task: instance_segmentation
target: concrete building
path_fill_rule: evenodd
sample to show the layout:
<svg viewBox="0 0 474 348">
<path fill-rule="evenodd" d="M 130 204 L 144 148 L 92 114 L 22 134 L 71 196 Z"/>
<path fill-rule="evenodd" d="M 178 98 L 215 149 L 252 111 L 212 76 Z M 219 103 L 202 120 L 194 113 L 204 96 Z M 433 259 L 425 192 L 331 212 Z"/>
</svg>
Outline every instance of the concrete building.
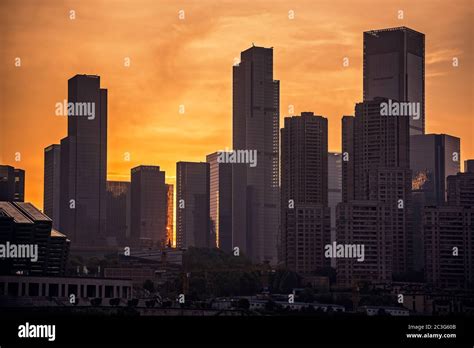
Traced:
<svg viewBox="0 0 474 348">
<path fill-rule="evenodd" d="M 6 202 L 2 201 L 0 204 L 0 244 L 2 244 L 4 250 L 11 249 L 11 245 L 18 250 L 25 247 L 34 247 L 36 251 L 30 249 L 30 255 L 20 255 L 18 251 L 10 257 L 0 259 L 0 274 L 14 274 L 18 272 L 25 275 L 64 275 L 69 253 L 69 241 L 66 236 L 53 229 L 51 219 L 41 212 L 30 203 L 18 202 Z"/>
<path fill-rule="evenodd" d="M 282 225 L 281 256 L 283 263 L 290 269 L 302 274 L 309 274 L 330 265 L 330 260 L 324 257 L 324 246 L 330 242 L 330 211 L 328 207 L 328 182 L 327 119 L 321 116 L 316 116 L 311 112 L 303 112 L 300 116 L 286 117 L 284 127 L 281 131 L 282 170 L 281 183 L 281 221 Z"/>
</svg>

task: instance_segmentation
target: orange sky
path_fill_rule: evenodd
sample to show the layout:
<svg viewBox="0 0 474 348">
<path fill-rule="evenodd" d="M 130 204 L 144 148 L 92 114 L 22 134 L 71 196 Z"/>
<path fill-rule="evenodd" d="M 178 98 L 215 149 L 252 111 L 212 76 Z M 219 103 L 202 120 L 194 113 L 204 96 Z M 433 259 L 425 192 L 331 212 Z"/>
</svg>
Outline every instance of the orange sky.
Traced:
<svg viewBox="0 0 474 348">
<path fill-rule="evenodd" d="M 426 130 L 430 133 L 445 133 L 461 137 L 461 159 L 474 158 L 473 83 L 473 1 L 381 1 L 299 1 L 215 0 L 57 1 L 2 1 L 0 6 L 0 163 L 26 169 L 26 199 L 42 208 L 44 148 L 66 136 L 66 118 L 55 116 L 55 104 L 67 98 L 67 79 L 79 73 L 101 75 L 101 86 L 108 89 L 108 180 L 129 180 L 130 168 L 140 164 L 160 165 L 165 171 L 169 182 L 174 182 L 176 160 L 205 161 L 205 155 L 231 145 L 231 68 L 235 58 L 253 43 L 259 46 L 274 47 L 274 77 L 281 81 L 281 118 L 288 116 L 288 105 L 294 105 L 295 113 L 311 111 L 329 118 L 329 150 L 340 150 L 340 117 L 345 114 L 353 114 L 354 104 L 362 99 L 362 31 L 406 25 L 426 34 Z M 459 67 L 452 67 L 453 56 L 459 58 Z M 131 153 L 131 162 L 124 161 L 124 152 Z M 131 67 L 124 67 L 125 56 L 131 59 Z M 21 57 L 21 67 L 15 67 L 15 57 Z M 349 57 L 349 67 L 343 67 L 343 57 Z M 15 152 L 21 152 L 21 162 L 15 162 Z M 185 20 L 178 19 L 179 10 L 184 10 Z M 178 113 L 180 104 L 185 105 L 185 114 Z M 75 11 L 76 19 L 69 19 L 70 9 Z M 289 19 L 289 10 L 295 11 L 294 19 Z M 403 11 L 403 19 L 398 19 L 399 10 Z"/>
</svg>

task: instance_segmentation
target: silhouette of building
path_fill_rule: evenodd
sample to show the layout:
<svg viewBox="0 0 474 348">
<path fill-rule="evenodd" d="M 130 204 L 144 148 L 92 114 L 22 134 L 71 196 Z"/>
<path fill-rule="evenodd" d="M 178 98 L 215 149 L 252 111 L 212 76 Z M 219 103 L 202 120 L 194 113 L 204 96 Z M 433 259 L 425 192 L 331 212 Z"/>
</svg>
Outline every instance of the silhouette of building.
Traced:
<svg viewBox="0 0 474 348">
<path fill-rule="evenodd" d="M 201 162 L 177 162 L 177 178 L 176 183 L 177 187 L 176 208 L 177 223 L 176 232 L 176 244 L 177 248 L 199 247 L 209 247 L 210 243 L 210 216 L 209 212 L 210 200 L 210 187 L 209 189 L 210 168 L 209 163 Z"/>
<path fill-rule="evenodd" d="M 422 230 L 423 230 L 423 208 L 426 206 L 440 206 L 445 204 L 447 191 L 446 182 L 448 176 L 457 174 L 460 170 L 460 139 L 446 134 L 423 134 L 410 136 L 410 167 L 412 171 L 413 220 L 413 237 L 414 259 L 414 268 L 417 270 L 422 270 L 424 266 L 424 258 Z"/>
<path fill-rule="evenodd" d="M 52 219 L 53 228 L 58 230 L 60 227 L 60 166 L 61 168 L 60 159 L 60 144 L 52 144 L 44 149 L 44 184 L 43 209 L 45 214 Z"/>
<path fill-rule="evenodd" d="M 410 134 L 424 134 L 425 126 L 425 35 L 406 27 L 398 27 L 364 32 L 363 75 L 363 91 L 364 101 L 370 101 L 377 97 L 382 97 L 401 102 L 415 102 L 420 103 L 420 114 L 418 119 L 410 118 Z"/>
<path fill-rule="evenodd" d="M 24 201 L 25 183 L 25 171 L 21 169 L 6 165 L 0 165 L 0 201 L 11 201 L 22 202 Z"/>
<path fill-rule="evenodd" d="M 131 231 L 132 241 L 142 247 L 163 246 L 167 244 L 167 198 L 168 190 L 165 181 L 165 172 L 161 171 L 159 166 L 144 166 L 143 165 L 131 169 Z"/>
<path fill-rule="evenodd" d="M 342 202 L 348 202 L 354 199 L 354 161 L 351 159 L 354 154 L 354 129 L 353 131 L 354 123 L 354 116 L 343 116 L 342 121 Z"/>
<path fill-rule="evenodd" d="M 330 207 L 331 221 L 331 241 L 336 240 L 336 208 L 338 203 L 342 202 L 342 154 L 337 152 L 329 152 L 328 155 L 328 206 Z"/>
<path fill-rule="evenodd" d="M 241 53 L 241 62 L 233 67 L 233 150 L 257 151 L 257 165 L 253 167 L 246 163 L 242 163 L 233 165 L 233 207 L 232 215 L 233 245 L 241 250 L 254 261 L 259 262 L 269 261 L 274 264 L 277 262 L 277 244 L 280 225 L 279 194 L 279 81 L 273 79 L 273 49 L 253 46 Z"/>
<path fill-rule="evenodd" d="M 363 261 L 359 261 L 355 258 L 336 258 L 337 282 L 339 286 L 346 287 L 356 287 L 357 283 L 362 281 L 375 282 L 383 282 L 392 280 L 392 273 L 393 243 L 390 232 L 392 227 L 390 221 L 392 216 L 390 205 L 379 201 L 363 200 L 354 200 L 347 203 L 338 204 L 336 212 L 337 216 L 337 244 L 342 245 L 364 245 L 364 257 Z"/>
<path fill-rule="evenodd" d="M 129 182 L 115 181 L 107 181 L 106 185 L 107 195 L 106 207 L 107 211 L 106 220 L 107 231 L 106 238 L 106 242 L 107 246 L 119 246 L 128 245 L 128 239 L 130 236 L 131 214 L 130 189 L 131 183 Z"/>
<path fill-rule="evenodd" d="M 60 231 L 66 234 L 73 243 L 73 247 L 95 247 L 105 244 L 106 224 L 106 177 L 107 155 L 107 90 L 100 87 L 100 77 L 93 75 L 77 75 L 68 80 L 68 102 L 75 106 L 72 113 L 68 113 L 68 137 L 61 139 L 60 198 Z M 91 109 L 94 115 L 87 115 L 85 111 Z"/>
<path fill-rule="evenodd" d="M 281 176 L 281 228 L 282 232 L 281 249 L 282 260 L 287 268 L 302 274 L 309 274 L 330 265 L 330 259 L 324 257 L 324 246 L 330 242 L 330 211 L 328 207 L 328 142 L 327 119 L 321 116 L 316 116 L 311 112 L 303 112 L 300 116 L 286 117 L 281 132 L 282 169 Z"/>
<path fill-rule="evenodd" d="M 210 223 L 211 235 L 211 239 L 210 246 L 215 246 L 227 252 L 232 252 L 232 163 L 219 163 L 219 156 L 222 156 L 223 152 L 217 152 L 207 155 L 206 159 L 210 166 L 210 215 L 211 219 Z"/>
<path fill-rule="evenodd" d="M 366 268 L 371 267 L 379 272 L 366 274 L 374 281 L 387 279 L 387 271 L 399 275 L 411 270 L 412 264 L 411 185 L 411 172 L 409 168 L 409 118 L 402 116 L 383 116 L 380 111 L 382 102 L 387 102 L 386 98 L 374 98 L 376 99 L 356 104 L 354 119 L 343 117 L 343 135 L 353 132 L 348 137 L 352 140 L 343 139 L 343 156 L 349 148 L 348 162 L 343 164 L 344 191 L 343 196 L 348 201 L 338 205 L 337 242 L 344 244 L 365 244 L 368 240 L 364 230 L 373 232 L 371 239 L 385 242 L 377 248 L 365 248 L 366 253 L 370 251 L 370 257 L 361 262 L 354 259 L 337 259 L 338 274 L 349 270 L 354 273 L 343 275 L 343 279 L 353 282 L 357 281 L 357 274 L 363 273 Z M 353 171 L 353 181 L 349 175 L 346 171 Z M 391 264 L 380 264 L 380 262 L 390 262 Z M 353 196 L 348 195 L 353 189 Z M 367 213 L 367 219 L 362 217 Z M 388 259 L 385 255 L 392 255 Z M 388 245 L 392 250 L 387 250 Z"/>
<path fill-rule="evenodd" d="M 465 172 L 447 177 L 447 204 L 443 205 L 425 207 L 423 218 L 423 227 L 425 266 L 425 278 L 428 283 L 444 289 L 474 288 L 474 178 L 474 171 L 469 162 L 465 166 Z"/>
<path fill-rule="evenodd" d="M 41 212 L 30 203 L 18 202 L 8 202 L 2 201 L 0 204 L 0 243 L 7 248 L 7 245 L 15 245 L 18 250 L 37 246 L 37 252 L 31 251 L 29 257 L 22 258 L 18 255 L 0 260 L 0 274 L 15 274 L 18 272 L 25 275 L 62 275 L 65 273 L 69 251 L 69 241 L 66 236 L 53 229 L 51 219 Z"/>
<path fill-rule="evenodd" d="M 171 184 L 166 184 L 167 188 L 167 225 L 166 229 L 167 231 L 167 235 L 166 239 L 167 241 L 167 245 L 171 247 L 173 245 L 174 217 L 174 186 Z"/>
<path fill-rule="evenodd" d="M 443 205 L 446 201 L 446 180 L 449 175 L 456 175 L 460 170 L 460 139 L 446 134 L 426 134 L 422 135 L 415 135 L 410 137 L 410 167 L 412 171 L 412 184 L 414 193 L 423 193 L 424 199 L 426 205 Z"/>
</svg>

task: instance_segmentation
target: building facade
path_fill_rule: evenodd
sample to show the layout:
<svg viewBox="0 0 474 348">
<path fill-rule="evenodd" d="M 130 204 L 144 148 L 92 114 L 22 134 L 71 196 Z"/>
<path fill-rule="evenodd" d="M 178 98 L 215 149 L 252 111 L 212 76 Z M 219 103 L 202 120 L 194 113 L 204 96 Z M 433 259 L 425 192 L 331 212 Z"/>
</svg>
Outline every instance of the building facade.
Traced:
<svg viewBox="0 0 474 348">
<path fill-rule="evenodd" d="M 233 202 L 232 206 L 233 244 L 256 262 L 268 261 L 274 264 L 277 262 L 278 238 L 280 228 L 279 191 L 279 81 L 273 79 L 273 49 L 253 46 L 241 53 L 241 60 L 239 64 L 233 66 L 233 150 L 240 150 L 257 151 L 257 165 L 253 167 L 245 163 L 241 163 L 233 165 L 233 186 L 232 190 Z"/>
</svg>

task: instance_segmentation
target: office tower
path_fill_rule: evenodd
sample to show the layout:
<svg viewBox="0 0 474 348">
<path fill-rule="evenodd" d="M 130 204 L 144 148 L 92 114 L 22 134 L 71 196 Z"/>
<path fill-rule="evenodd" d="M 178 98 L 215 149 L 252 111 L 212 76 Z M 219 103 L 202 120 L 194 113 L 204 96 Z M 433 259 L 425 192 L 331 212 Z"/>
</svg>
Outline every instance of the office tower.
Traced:
<svg viewBox="0 0 474 348">
<path fill-rule="evenodd" d="M 177 176 L 176 183 L 177 187 L 176 206 L 177 223 L 176 232 L 176 242 L 177 248 L 200 247 L 209 247 L 210 243 L 210 216 L 209 212 L 210 198 L 209 177 L 210 179 L 210 168 L 209 163 L 199 162 L 177 162 Z"/>
<path fill-rule="evenodd" d="M 167 242 L 167 232 L 166 228 L 167 220 L 167 196 L 168 190 L 165 181 L 165 172 L 160 170 L 160 166 L 143 166 L 143 165 L 131 169 L 131 231 L 132 241 L 142 247 L 150 247 L 155 246 L 164 247 Z"/>
<path fill-rule="evenodd" d="M 354 138 L 353 140 L 354 133 L 353 129 L 354 125 L 354 116 L 343 116 L 342 121 L 342 201 L 346 202 L 350 201 L 354 199 L 354 161 L 351 159 L 354 155 Z"/>
<path fill-rule="evenodd" d="M 25 171 L 21 169 L 15 168 L 11 166 L 5 165 L 0 165 L 0 201 L 9 201 L 24 202 Z"/>
<path fill-rule="evenodd" d="M 425 126 L 425 35 L 405 27 L 398 27 L 364 32 L 363 75 L 363 101 L 370 101 L 377 97 L 382 97 L 401 102 L 415 102 L 420 103 L 420 114 L 418 118 L 410 117 L 410 135 L 419 134 L 424 134 Z"/>
<path fill-rule="evenodd" d="M 130 235 L 131 204 L 130 199 L 130 189 L 131 183 L 129 182 L 113 181 L 106 181 L 106 208 L 107 212 L 106 217 L 106 242 L 108 246 L 128 245 L 128 239 Z"/>
<path fill-rule="evenodd" d="M 460 171 L 460 139 L 446 134 L 423 134 L 410 136 L 410 167 L 412 171 L 413 224 L 414 269 L 418 270 L 422 270 L 424 266 L 424 259 L 422 229 L 423 210 L 425 206 L 440 206 L 445 204 L 446 200 L 446 180 L 449 175 L 454 175 Z"/>
<path fill-rule="evenodd" d="M 465 166 L 465 172 L 447 177 L 447 203 L 443 205 L 425 207 L 423 217 L 423 230 L 425 255 L 425 280 L 429 283 L 444 289 L 451 288 L 474 288 L 474 172 L 468 162 Z"/>
<path fill-rule="evenodd" d="M 60 198 L 60 231 L 68 236 L 76 247 L 95 247 L 105 244 L 106 222 L 106 176 L 107 154 L 107 90 L 100 88 L 100 77 L 93 75 L 77 75 L 68 80 L 68 102 L 74 105 L 72 112 L 68 114 L 68 137 L 61 139 Z"/>
<path fill-rule="evenodd" d="M 30 250 L 30 258 L 9 258 L 0 260 L 0 274 L 15 274 L 22 271 L 24 275 L 64 275 L 68 257 L 70 243 L 66 236 L 52 229 L 51 219 L 42 213 L 30 203 L 18 202 L 8 202 L 2 201 L 0 204 L 0 244 L 5 245 L 20 245 L 37 246 L 37 253 Z M 34 255 L 36 253 L 36 260 L 33 259 Z"/>
<path fill-rule="evenodd" d="M 324 246 L 330 243 L 330 211 L 328 207 L 328 162 L 327 141 L 328 137 L 327 124 L 327 119 L 320 116 L 316 116 L 311 112 L 303 112 L 300 116 L 286 117 L 281 132 L 282 143 L 281 147 L 282 155 L 281 198 L 281 220 L 282 226 L 281 257 L 286 267 L 301 274 L 310 274 L 330 265 L 330 259 L 324 257 Z"/>
<path fill-rule="evenodd" d="M 444 134 L 425 134 L 423 135 L 415 135 L 410 137 L 410 167 L 412 171 L 412 181 L 413 191 L 419 193 L 423 193 L 426 205 L 443 205 L 446 200 L 446 180 L 448 176 L 457 174 L 460 170 L 460 139 L 456 137 Z"/>
<path fill-rule="evenodd" d="M 173 242 L 174 238 L 173 239 L 174 222 L 173 224 L 174 218 L 174 185 L 170 184 L 166 184 L 167 190 L 167 223 L 166 230 L 167 234 L 166 241 L 168 246 L 173 246 Z"/>
<path fill-rule="evenodd" d="M 257 165 L 252 167 L 248 164 L 234 164 L 233 169 L 233 207 L 232 213 L 233 247 L 238 247 L 254 261 L 259 262 L 269 261 L 274 264 L 277 262 L 277 255 L 280 212 L 279 207 L 280 202 L 279 193 L 279 81 L 273 79 L 273 49 L 253 46 L 241 53 L 241 62 L 233 67 L 233 150 L 240 150 L 257 151 Z"/>
<path fill-rule="evenodd" d="M 58 230 L 60 225 L 60 144 L 52 144 L 44 149 L 44 185 L 43 208 L 44 212 L 52 221 L 53 228 Z"/>
<path fill-rule="evenodd" d="M 328 155 L 328 206 L 330 207 L 331 215 L 331 241 L 336 240 L 336 207 L 338 203 L 342 202 L 342 154 L 337 152 L 329 152 Z"/>
<path fill-rule="evenodd" d="M 207 155 L 206 160 L 210 167 L 210 224 L 211 238 L 210 247 L 215 246 L 227 252 L 232 252 L 232 163 L 220 163 L 219 156 L 223 157 L 226 153 L 221 151 Z"/>
<path fill-rule="evenodd" d="M 380 272 L 372 274 L 372 280 L 381 280 L 386 279 L 386 273 L 389 269 L 396 277 L 408 271 L 412 265 L 411 206 L 411 172 L 409 168 L 409 119 L 403 116 L 381 116 L 381 104 L 388 101 L 383 98 L 376 98 L 356 105 L 354 119 L 348 122 L 353 122 L 352 126 L 352 154 L 349 152 L 349 162 L 343 166 L 344 190 L 346 190 L 343 195 L 348 201 L 338 206 L 339 220 L 337 230 L 337 242 L 345 244 L 363 244 L 366 237 L 362 234 L 364 229 L 357 225 L 357 217 L 349 214 L 363 214 L 364 209 L 368 215 L 367 220 L 361 219 L 367 230 L 371 229 L 375 233 L 382 234 L 372 236 L 377 241 L 388 241 L 383 245 L 392 247 L 390 252 L 384 249 L 366 249 L 366 253 L 380 253 L 362 262 L 351 259 L 337 259 L 338 274 L 340 269 L 353 270 L 354 281 L 358 280 L 355 275 L 362 273 L 370 262 L 386 262 L 390 260 L 391 265 L 384 264 L 374 268 Z M 353 181 L 349 181 L 347 170 L 353 170 Z M 387 220 L 385 221 L 372 221 L 369 216 Z M 352 202 L 348 194 L 349 190 L 353 190 Z M 356 228 L 359 229 L 361 240 L 356 233 Z M 349 127 L 343 127 L 343 131 L 349 132 Z M 372 208 L 365 207 L 369 202 Z M 373 225 L 380 226 L 373 230 Z M 343 145 L 348 142 L 343 139 Z M 385 255 L 392 255 L 388 259 Z"/>
</svg>

